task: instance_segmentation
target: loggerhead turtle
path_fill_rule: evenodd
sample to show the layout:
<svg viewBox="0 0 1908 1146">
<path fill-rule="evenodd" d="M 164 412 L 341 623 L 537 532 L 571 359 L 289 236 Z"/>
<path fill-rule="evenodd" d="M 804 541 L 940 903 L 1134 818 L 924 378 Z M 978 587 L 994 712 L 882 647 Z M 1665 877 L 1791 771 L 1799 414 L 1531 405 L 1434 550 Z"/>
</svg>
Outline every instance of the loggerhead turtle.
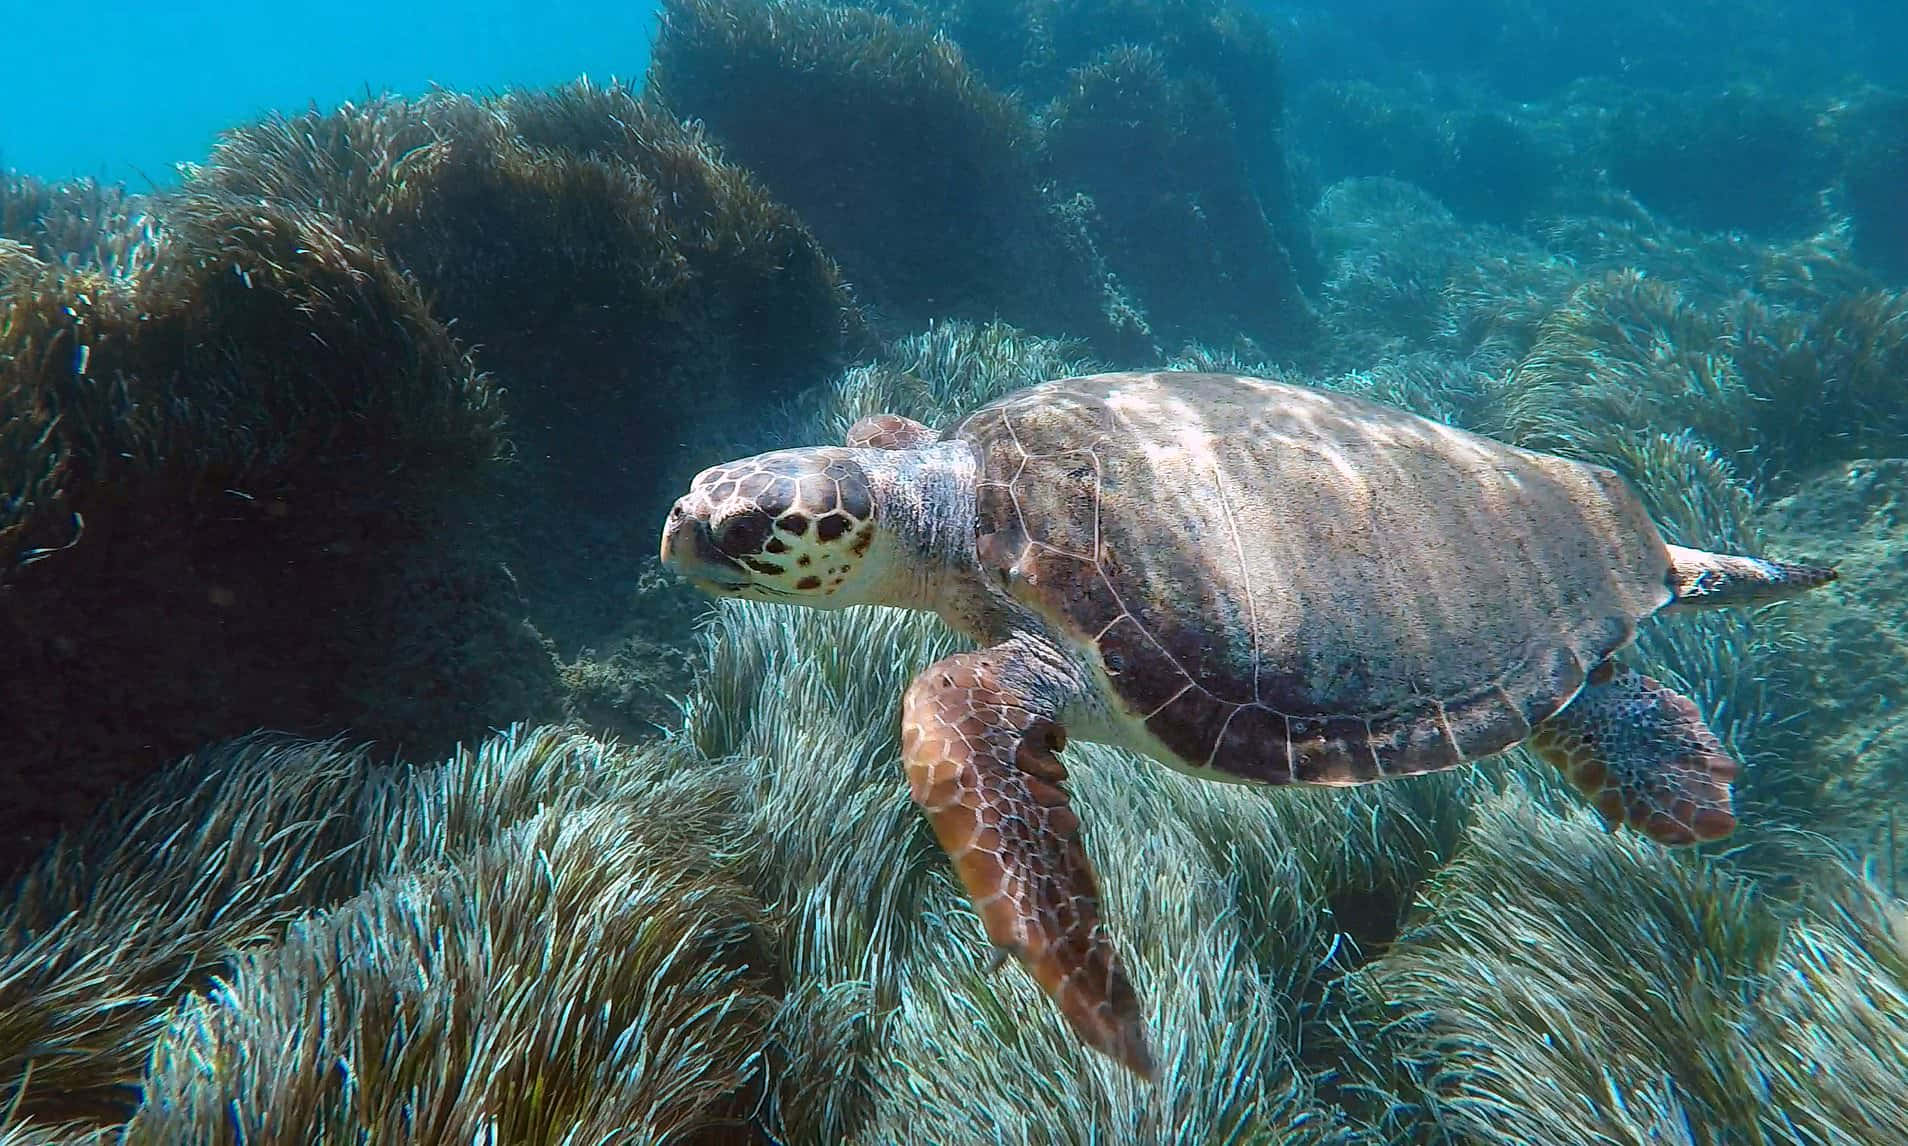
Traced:
<svg viewBox="0 0 1908 1146">
<path fill-rule="evenodd" d="M 1083 1041 L 1149 1079 L 1155 1071 L 1137 998 L 1099 915 L 1096 885 L 1055 756 L 1071 735 L 1128 747 L 1196 777 L 1240 782 L 1349 785 L 1451 767 L 1527 741 L 1592 801 L 1612 830 L 1626 824 L 1670 846 L 1717 839 L 1733 830 L 1730 784 L 1738 769 L 1687 697 L 1609 658 L 1633 639 L 1638 621 L 1662 609 L 1759 604 L 1832 581 L 1834 571 L 1667 545 L 1628 484 L 1611 470 L 1509 446 L 1370 401 L 1278 382 L 1215 374 L 1125 373 L 1047 381 L 983 406 L 943 434 L 895 414 L 864 418 L 844 446 L 774 451 L 705 470 L 667 516 L 661 558 L 710 593 L 830 608 L 872 603 L 933 611 L 982 646 L 931 664 L 914 679 L 902 703 L 902 751 L 909 785 L 972 899 L 992 943 L 1020 959 Z"/>
</svg>

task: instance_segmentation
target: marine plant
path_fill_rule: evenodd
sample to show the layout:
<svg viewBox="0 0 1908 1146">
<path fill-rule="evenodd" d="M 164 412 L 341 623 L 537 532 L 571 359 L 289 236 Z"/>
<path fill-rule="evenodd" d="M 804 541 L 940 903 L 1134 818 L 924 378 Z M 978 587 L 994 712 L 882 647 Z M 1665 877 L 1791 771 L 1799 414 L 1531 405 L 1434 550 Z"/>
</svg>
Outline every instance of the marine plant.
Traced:
<svg viewBox="0 0 1908 1146">
<path fill-rule="evenodd" d="M 0 172 L 0 239 L 13 239 L 37 259 L 124 276 L 134 273 L 151 252 L 151 231 L 145 224 L 145 201 L 118 186 L 87 179 L 51 183 L 21 174 Z"/>
<path fill-rule="evenodd" d="M 188 496 L 217 485 L 272 492 L 304 463 L 336 469 L 336 486 L 362 485 L 366 465 L 418 480 L 471 467 L 500 448 L 496 396 L 408 283 L 377 251 L 354 243 L 326 218 L 209 195 L 183 198 L 170 206 L 155 244 L 164 254 L 147 273 L 128 278 L 62 267 L 16 251 L 4 264 L 4 423 L 0 452 L 16 470 L 0 531 L 0 555 L 10 580 L 22 575 L 30 555 L 74 534 L 74 514 L 108 518 L 117 489 L 181 487 Z M 295 357 L 245 353 L 243 347 L 304 343 L 318 348 Z"/>
<path fill-rule="evenodd" d="M 1605 190 L 1575 190 L 1558 212 L 1535 221 L 1533 228 L 1546 251 L 1576 263 L 1582 280 L 1632 269 L 1671 283 L 1694 305 L 1706 310 L 1721 309 L 1745 292 L 1753 292 L 1770 303 L 1813 307 L 1838 295 L 1876 288 L 1878 280 L 1857 261 L 1844 230 L 1830 227 L 1801 238 L 1769 240 L 1738 232 L 1701 231 L 1680 225 L 1651 210 L 1631 195 Z"/>
<path fill-rule="evenodd" d="M 1896 292 L 1862 290 L 1795 302 L 1777 296 L 1746 296 L 1708 310 L 1693 304 L 1676 286 L 1631 269 L 1586 282 L 1542 322 L 1532 347 L 1509 378 L 1510 395 L 1502 414 L 1504 431 L 1539 448 L 1568 448 L 1574 429 L 1593 424 L 1609 428 L 1677 425 L 1743 460 L 1755 478 L 1779 484 L 1835 461 L 1895 450 L 1908 440 L 1908 419 L 1898 399 L 1899 378 L 1908 367 L 1908 302 Z"/>
<path fill-rule="evenodd" d="M 172 1001 L 222 967 L 227 948 L 272 937 L 299 910 L 349 893 L 366 869 L 356 846 L 363 828 L 348 811 L 376 772 L 365 755 L 331 743 L 293 749 L 263 738 L 239 741 L 176 764 L 103 805 L 88 824 L 63 838 L 11 888 L 0 911 L 0 1103 L 13 1114 L 49 1122 L 122 1120 L 139 1099 L 138 1084 L 151 1046 Z"/>
<path fill-rule="evenodd" d="M 920 331 L 888 342 L 874 361 L 849 368 L 831 386 L 819 389 L 789 411 L 787 430 L 777 438 L 779 444 L 842 440 L 855 420 L 874 414 L 896 413 L 936 426 L 948 425 L 964 413 L 1006 393 L 1049 379 L 1091 372 L 1102 367 L 1082 340 L 1042 338 L 999 321 L 982 324 L 956 320 L 933 322 Z"/>
<path fill-rule="evenodd" d="M 1722 329 L 1714 317 L 1689 304 L 1673 286 L 1635 271 L 1619 271 L 1585 283 L 1543 321 L 1532 347 L 1513 372 L 1501 425 L 1508 438 L 1537 449 L 1588 454 L 1596 448 L 1582 440 L 1588 434 L 1611 443 L 1624 428 L 1682 424 L 1710 442 L 1730 449 L 1750 446 L 1741 414 L 1751 398 L 1738 369 L 1720 344 Z"/>
<path fill-rule="evenodd" d="M 618 793 L 638 793 L 656 774 L 631 763 L 631 756 L 558 728 L 510 731 L 434 767 L 412 770 L 376 762 L 365 748 L 258 734 L 209 749 L 124 790 L 26 871 L 0 910 L 0 1106 L 47 1123 L 120 1121 L 139 1102 L 142 1073 L 174 1003 L 231 971 L 237 952 L 279 942 L 292 922 L 312 909 L 338 906 L 378 880 L 444 865 L 488 846 L 513 825 Z"/>
<path fill-rule="evenodd" d="M 1461 223 L 1444 204 L 1418 186 L 1398 179 L 1371 177 L 1342 179 L 1323 190 L 1310 221 L 1326 267 L 1326 281 L 1319 293 L 1319 308 L 1328 331 L 1315 373 L 1376 369 L 1404 355 L 1434 353 L 1471 365 L 1473 372 L 1499 377 L 1529 350 L 1537 325 L 1581 279 L 1579 267 L 1524 235 L 1495 226 Z"/>
<path fill-rule="evenodd" d="M 1807 809 L 1806 827 L 1832 836 L 1844 847 L 1872 863 L 1877 880 L 1899 897 L 1908 886 L 1908 841 L 1897 795 L 1908 780 L 1908 682 L 1898 670 L 1908 659 L 1908 623 L 1898 602 L 1908 596 L 1908 564 L 1899 559 L 1908 543 L 1908 458 L 1865 458 L 1827 467 L 1800 481 L 1766 508 L 1760 523 L 1787 551 L 1839 553 L 1848 583 L 1861 589 L 1832 596 L 1818 608 L 1794 612 L 1786 619 L 1797 649 L 1771 666 L 1770 689 L 1807 698 L 1805 715 L 1783 727 L 1784 785 L 1773 790 L 1786 806 Z"/>
<path fill-rule="evenodd" d="M 1908 377 L 1908 292 L 1870 290 L 1840 294 L 1809 307 L 1769 305 L 1750 297 L 1730 309 L 1724 343 L 1758 404 L 1749 411 L 1757 451 L 1792 478 L 1831 463 L 1863 457 L 1898 456 L 1908 447 L 1908 402 L 1903 401 L 1903 379 Z"/>
<path fill-rule="evenodd" d="M 1908 966 L 1902 958 L 1908 915 L 1865 880 L 1844 872 L 1799 908 L 1772 902 L 1750 882 L 1719 867 L 1604 835 L 1579 815 L 1561 818 L 1513 796 L 1481 807 L 1466 849 L 1427 886 L 1417 918 L 1387 953 L 1347 978 L 1344 989 L 1358 999 L 1345 1033 L 1366 1047 L 1364 1064 L 1387 1063 L 1391 1070 L 1361 1081 L 1389 1107 L 1380 1123 L 1430 1141 L 1515 1144 L 1560 1141 L 1724 1143 L 1742 1141 L 1870 1142 L 1887 1140 L 1908 1118 Z"/>
<path fill-rule="evenodd" d="M 412 1142 L 619 1140 L 719 1141 L 741 1133 L 759 1098 L 778 1001 L 771 932 L 749 893 L 724 875 L 711 845 L 720 835 L 723 791 L 691 782 L 657 787 L 638 800 L 535 813 L 449 868 L 408 872 L 369 887 L 348 903 L 292 925 L 277 945 L 240 954 L 207 994 L 190 998 L 175 1012 L 155 1049 L 141 1109 L 125 1130 L 125 1142 L 247 1142 L 281 1135 L 315 1142 L 397 1138 Z"/>
</svg>

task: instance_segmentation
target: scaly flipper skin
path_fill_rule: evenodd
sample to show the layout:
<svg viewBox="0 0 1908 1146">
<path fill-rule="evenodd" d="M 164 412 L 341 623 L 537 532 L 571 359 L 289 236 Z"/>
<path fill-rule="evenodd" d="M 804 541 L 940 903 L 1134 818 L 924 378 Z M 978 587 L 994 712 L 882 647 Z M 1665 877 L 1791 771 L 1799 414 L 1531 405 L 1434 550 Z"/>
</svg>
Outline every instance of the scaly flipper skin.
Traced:
<svg viewBox="0 0 1908 1146">
<path fill-rule="evenodd" d="M 911 449 L 935 441 L 939 436 L 935 430 L 917 421 L 896 414 L 878 414 L 861 418 L 849 428 L 845 445 L 854 448 L 871 448 L 891 450 Z"/>
<path fill-rule="evenodd" d="M 1097 884 L 1064 791 L 1065 769 L 1054 756 L 1066 739 L 1042 700 L 1012 686 L 1015 649 L 999 647 L 948 657 L 928 667 L 910 686 L 903 705 L 902 751 L 910 788 L 972 899 L 992 943 L 1021 960 L 1081 1039 L 1150 1081 L 1155 1071 L 1136 994 L 1100 919 Z"/>
<path fill-rule="evenodd" d="M 1668 548 L 1671 559 L 1670 586 L 1676 597 L 1664 611 L 1677 611 L 1723 607 L 1751 607 L 1790 597 L 1836 580 L 1839 574 L 1831 567 L 1773 561 L 1737 555 L 1712 553 L 1671 544 Z"/>
<path fill-rule="evenodd" d="M 1685 845 L 1725 838 L 1734 830 L 1730 785 L 1739 769 L 1690 700 L 1649 677 L 1608 660 L 1592 671 L 1584 688 L 1565 708 L 1535 728 L 1528 743 L 1539 755 L 1560 769 L 1576 788 L 1590 799 L 1612 831 L 1625 824 L 1664 845 Z"/>
</svg>

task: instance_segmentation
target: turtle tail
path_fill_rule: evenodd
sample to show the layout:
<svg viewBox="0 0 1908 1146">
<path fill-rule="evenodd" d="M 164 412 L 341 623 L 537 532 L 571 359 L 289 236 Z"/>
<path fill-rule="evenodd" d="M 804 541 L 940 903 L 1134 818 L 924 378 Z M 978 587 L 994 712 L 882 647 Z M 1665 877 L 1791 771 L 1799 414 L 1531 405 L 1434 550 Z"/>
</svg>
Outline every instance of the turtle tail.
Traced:
<svg viewBox="0 0 1908 1146">
<path fill-rule="evenodd" d="M 1772 561 L 1745 556 L 1712 553 L 1670 544 L 1671 568 L 1668 581 L 1674 597 L 1665 610 L 1683 610 L 1725 607 L 1757 606 L 1790 597 L 1837 580 L 1837 570 L 1828 566 Z"/>
</svg>

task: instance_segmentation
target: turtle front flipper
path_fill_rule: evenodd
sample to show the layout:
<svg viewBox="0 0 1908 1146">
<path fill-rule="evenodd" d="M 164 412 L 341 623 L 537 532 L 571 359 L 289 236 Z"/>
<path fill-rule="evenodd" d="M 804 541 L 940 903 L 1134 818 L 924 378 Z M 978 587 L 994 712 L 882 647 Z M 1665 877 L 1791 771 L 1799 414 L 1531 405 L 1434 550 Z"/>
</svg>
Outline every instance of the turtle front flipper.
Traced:
<svg viewBox="0 0 1908 1146">
<path fill-rule="evenodd" d="M 1735 828 L 1730 786 L 1740 768 L 1702 719 L 1693 701 L 1648 676 L 1609 660 L 1593 668 L 1583 689 L 1561 711 L 1537 725 L 1528 741 L 1533 750 L 1556 767 L 1593 803 L 1612 831 L 1626 824 L 1662 844 L 1684 845 L 1726 838 Z"/>
<path fill-rule="evenodd" d="M 1155 1073 L 1137 997 L 1100 919 L 1097 881 L 1078 836 L 1078 821 L 1062 787 L 1067 772 L 1054 755 L 1066 742 L 1054 705 L 1019 649 L 1010 645 L 948 657 L 928 667 L 912 684 L 904 700 L 902 747 L 910 788 L 970 896 L 993 944 L 1019 958 L 1082 1040 L 1150 1080 Z"/>
</svg>

